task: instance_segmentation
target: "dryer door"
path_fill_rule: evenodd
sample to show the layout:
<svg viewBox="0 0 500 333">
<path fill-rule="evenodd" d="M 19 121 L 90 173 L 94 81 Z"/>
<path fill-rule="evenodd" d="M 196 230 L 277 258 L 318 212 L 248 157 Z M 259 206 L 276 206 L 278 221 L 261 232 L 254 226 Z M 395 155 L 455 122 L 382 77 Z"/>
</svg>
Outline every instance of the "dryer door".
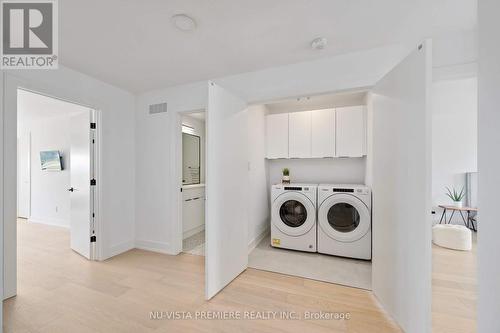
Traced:
<svg viewBox="0 0 500 333">
<path fill-rule="evenodd" d="M 343 242 L 353 242 L 358 240 L 364 236 L 370 229 L 371 225 L 370 212 L 366 205 L 358 198 L 349 194 L 334 194 L 323 201 L 320 206 L 318 213 L 318 219 L 320 228 L 333 239 Z"/>
<path fill-rule="evenodd" d="M 272 223 L 282 232 L 290 236 L 299 236 L 305 234 L 313 227 L 316 222 L 316 218 L 315 205 L 303 194 L 299 192 L 285 192 L 276 198 L 273 203 L 272 214 Z"/>
</svg>

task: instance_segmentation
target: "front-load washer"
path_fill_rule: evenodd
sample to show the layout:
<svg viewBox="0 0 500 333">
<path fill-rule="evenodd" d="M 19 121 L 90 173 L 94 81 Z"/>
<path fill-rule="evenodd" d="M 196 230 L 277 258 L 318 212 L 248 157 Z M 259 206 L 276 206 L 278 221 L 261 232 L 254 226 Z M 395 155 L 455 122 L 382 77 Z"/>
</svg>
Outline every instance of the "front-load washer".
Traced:
<svg viewBox="0 0 500 333">
<path fill-rule="evenodd" d="M 330 185 L 320 184 L 318 188 L 318 252 L 320 253 L 352 258 L 371 260 L 372 248 L 372 238 L 371 207 L 372 200 L 371 191 L 368 187 L 361 185 Z"/>
<path fill-rule="evenodd" d="M 305 184 L 278 184 L 271 187 L 271 244 L 273 247 L 297 250 L 311 252 L 316 252 L 317 247 L 316 244 L 317 231 L 316 214 L 317 192 L 317 185 Z"/>
</svg>

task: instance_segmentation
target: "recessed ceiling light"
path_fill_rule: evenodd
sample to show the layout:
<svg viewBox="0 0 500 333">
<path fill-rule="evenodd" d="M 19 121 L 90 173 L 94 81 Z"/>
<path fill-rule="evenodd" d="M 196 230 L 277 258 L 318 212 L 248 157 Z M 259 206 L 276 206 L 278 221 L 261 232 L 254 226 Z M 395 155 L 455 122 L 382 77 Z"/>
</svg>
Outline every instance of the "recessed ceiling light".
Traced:
<svg viewBox="0 0 500 333">
<path fill-rule="evenodd" d="M 179 14 L 172 16 L 171 20 L 176 28 L 182 31 L 186 32 L 193 31 L 196 29 L 197 25 L 195 20 L 187 15 L 183 14 Z"/>
<path fill-rule="evenodd" d="M 323 37 L 318 37 L 311 42 L 311 48 L 315 50 L 320 50 L 324 49 L 327 45 L 327 39 Z"/>
</svg>

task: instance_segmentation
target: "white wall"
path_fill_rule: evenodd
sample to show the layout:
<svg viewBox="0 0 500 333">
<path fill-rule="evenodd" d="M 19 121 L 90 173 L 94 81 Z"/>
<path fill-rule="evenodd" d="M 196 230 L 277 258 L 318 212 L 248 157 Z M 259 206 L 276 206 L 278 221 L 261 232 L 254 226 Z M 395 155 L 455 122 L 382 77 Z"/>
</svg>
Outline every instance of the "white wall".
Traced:
<svg viewBox="0 0 500 333">
<path fill-rule="evenodd" d="M 311 96 L 305 96 L 298 98 L 287 99 L 287 100 L 276 101 L 266 104 L 269 114 L 280 113 L 285 113 L 305 111 L 313 110 L 326 109 L 334 107 L 356 106 L 365 104 L 367 91 L 359 91 L 357 92 L 334 93 Z"/>
<path fill-rule="evenodd" d="M 267 112 L 267 108 L 263 105 L 249 106 L 247 110 L 248 116 L 248 158 L 249 164 L 248 213 L 248 240 L 250 249 L 257 245 L 259 238 L 269 229 L 270 209 L 270 200 L 268 182 L 268 173 L 267 160 L 265 159 L 266 149 L 266 131 L 265 116 Z"/>
<path fill-rule="evenodd" d="M 180 194 L 181 179 L 175 182 L 171 179 L 176 178 L 176 170 L 181 171 L 181 151 L 176 151 L 177 137 L 180 132 L 179 126 L 181 119 L 179 112 L 183 112 L 203 109 L 207 108 L 207 82 L 200 82 L 191 84 L 146 93 L 138 96 L 136 106 L 135 122 L 136 140 L 136 210 L 135 243 L 136 247 L 161 252 L 175 254 L 182 249 L 182 243 L 176 244 L 175 234 L 181 234 L 183 230 L 177 230 L 177 221 L 179 214 L 176 198 Z M 168 113 L 150 115 L 148 110 L 149 104 L 168 102 Z"/>
<path fill-rule="evenodd" d="M 308 183 L 353 184 L 365 184 L 365 170 L 366 158 L 326 158 L 324 159 L 277 159 L 269 160 L 269 185 L 280 183 L 282 175 L 282 169 L 286 167 L 290 169 L 290 178 L 292 183 Z"/>
<path fill-rule="evenodd" d="M 434 219 L 438 221 L 442 211 L 436 207 L 440 204 L 452 204 L 451 200 L 445 194 L 445 186 L 454 187 L 458 190 L 465 186 L 465 172 L 477 172 L 477 78 L 466 78 L 462 79 L 441 81 L 434 82 L 432 86 L 432 205 L 436 212 Z M 453 219 L 458 223 L 463 223 L 459 215 Z"/>
<path fill-rule="evenodd" d="M 205 167 L 206 159 L 205 155 L 206 145 L 205 137 L 206 135 L 205 122 L 199 119 L 194 118 L 188 115 L 182 115 L 182 124 L 192 127 L 192 129 L 189 133 L 200 137 L 200 181 L 202 184 L 205 183 Z"/>
<path fill-rule="evenodd" d="M 497 17 L 500 10 L 500 2 L 496 0 L 480 0 L 479 5 L 479 73 L 478 78 L 479 90 L 478 129 L 479 138 L 478 157 L 478 199 L 479 205 L 478 262 L 478 284 L 479 288 L 478 307 L 478 333 L 500 332 L 500 321 L 498 317 L 500 310 L 500 283 L 498 283 L 500 274 L 500 266 L 498 262 L 498 256 L 500 252 L 500 225 L 498 215 L 498 191 L 500 187 L 500 156 L 498 152 L 500 145 L 500 117 L 498 97 L 500 96 L 500 43 L 498 43 L 498 31 L 500 31 L 500 22 Z"/>
<path fill-rule="evenodd" d="M 29 137 L 32 146 L 25 146 L 26 152 L 18 151 L 18 155 L 29 154 L 30 166 L 25 165 L 29 170 L 21 170 L 22 165 L 18 163 L 18 174 L 24 172 L 29 174 L 30 184 L 30 199 L 28 203 L 31 207 L 29 219 L 30 222 L 42 223 L 66 227 L 70 227 L 70 194 L 67 190 L 70 186 L 70 150 L 71 146 L 70 133 L 70 120 L 73 115 L 84 112 L 88 112 L 88 108 L 83 106 L 25 91 L 19 89 L 17 98 L 18 108 L 18 137 Z M 60 172 L 52 172 L 42 171 L 40 165 L 40 151 L 57 150 L 62 154 L 63 170 Z"/>
<path fill-rule="evenodd" d="M 70 115 L 51 118 L 40 119 L 26 126 L 20 134 L 24 132 L 31 133 L 31 149 L 30 153 L 31 175 L 31 214 L 29 218 L 30 222 L 42 223 L 66 227 L 70 227 L 70 192 L 66 189 L 70 188 L 70 172 L 69 168 L 70 152 L 70 133 L 69 129 Z M 46 151 L 49 150 L 58 150 L 62 156 L 63 166 L 63 170 L 59 172 L 51 172 L 41 170 L 40 157 L 40 151 Z"/>
</svg>

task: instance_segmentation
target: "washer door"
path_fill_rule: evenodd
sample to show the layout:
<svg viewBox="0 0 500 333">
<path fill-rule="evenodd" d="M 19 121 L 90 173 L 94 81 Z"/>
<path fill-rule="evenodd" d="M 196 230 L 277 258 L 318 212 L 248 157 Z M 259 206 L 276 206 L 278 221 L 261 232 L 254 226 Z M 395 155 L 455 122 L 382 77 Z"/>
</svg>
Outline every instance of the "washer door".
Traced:
<svg viewBox="0 0 500 333">
<path fill-rule="evenodd" d="M 303 194 L 299 192 L 285 192 L 276 198 L 273 203 L 272 214 L 272 220 L 274 225 L 282 232 L 290 236 L 299 236 L 308 232 L 314 225 L 316 221 L 315 207 L 311 201 Z"/>
<path fill-rule="evenodd" d="M 358 240 L 364 236 L 370 229 L 370 216 L 368 208 L 361 200 L 354 196 L 349 194 L 334 194 L 326 199 L 322 202 L 318 212 L 318 219 L 320 228 L 333 239 L 343 242 L 353 242 Z"/>
</svg>

